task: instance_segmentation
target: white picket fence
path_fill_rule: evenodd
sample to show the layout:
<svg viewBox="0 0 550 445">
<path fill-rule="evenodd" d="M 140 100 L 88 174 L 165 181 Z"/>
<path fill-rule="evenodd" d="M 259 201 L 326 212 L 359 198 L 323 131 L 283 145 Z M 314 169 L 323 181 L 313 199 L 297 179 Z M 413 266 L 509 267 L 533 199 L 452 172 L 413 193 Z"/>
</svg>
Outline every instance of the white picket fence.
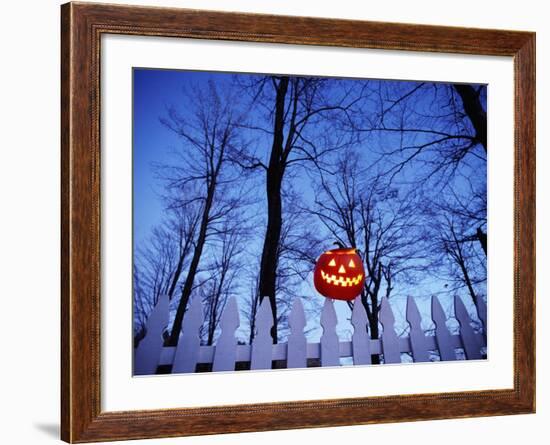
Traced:
<svg viewBox="0 0 550 445">
<path fill-rule="evenodd" d="M 459 323 L 458 333 L 453 334 L 447 327 L 447 320 L 438 297 L 431 297 L 431 317 L 435 326 L 434 335 L 428 335 L 421 329 L 421 317 L 413 297 L 407 300 L 406 319 L 410 327 L 409 336 L 399 338 L 394 329 L 395 318 L 387 299 L 382 299 L 379 317 L 383 329 L 380 339 L 370 339 L 367 330 L 368 319 L 364 307 L 358 298 L 355 302 L 351 319 L 354 330 L 351 341 L 340 341 L 336 332 L 337 318 L 332 299 L 325 301 L 320 320 L 323 332 L 319 343 L 308 343 L 304 333 L 306 321 L 301 299 L 296 299 L 289 316 L 290 334 L 286 343 L 273 344 L 270 332 L 273 322 L 268 300 L 266 297 L 258 310 L 255 323 L 257 332 L 251 345 L 238 343 L 234 333 L 240 326 L 238 307 L 234 299 L 229 300 L 220 321 L 221 332 L 215 346 L 205 346 L 200 344 L 199 332 L 203 322 L 202 302 L 197 298 L 193 299 L 185 314 L 182 329 L 177 346 L 164 347 L 162 334 L 169 322 L 169 302 L 167 296 L 162 296 L 152 312 L 146 325 L 147 333 L 135 350 L 134 363 L 134 375 L 146 375 L 155 374 L 159 366 L 171 365 L 171 373 L 191 373 L 196 371 L 197 364 L 211 364 L 212 371 L 234 371 L 237 362 L 250 362 L 250 369 L 272 369 L 272 361 L 286 360 L 286 368 L 305 368 L 309 359 L 318 359 L 321 366 L 340 366 L 342 358 L 352 359 L 354 365 L 371 364 L 371 354 L 382 354 L 384 363 L 402 363 L 402 353 L 410 353 L 414 362 L 427 362 L 436 353 L 442 361 L 458 360 L 457 351 L 462 350 L 465 359 L 482 359 L 486 345 L 486 306 L 482 298 L 476 301 L 477 315 L 483 326 L 483 331 L 473 329 L 473 322 L 460 297 L 454 298 L 454 317 Z"/>
</svg>

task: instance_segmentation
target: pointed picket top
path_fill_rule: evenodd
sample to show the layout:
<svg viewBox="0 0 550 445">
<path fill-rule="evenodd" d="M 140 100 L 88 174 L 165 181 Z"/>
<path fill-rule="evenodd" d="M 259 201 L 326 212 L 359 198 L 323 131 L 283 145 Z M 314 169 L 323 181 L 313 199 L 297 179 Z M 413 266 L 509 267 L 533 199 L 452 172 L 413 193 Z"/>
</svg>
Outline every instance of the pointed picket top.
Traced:
<svg viewBox="0 0 550 445">
<path fill-rule="evenodd" d="M 406 317 L 409 324 L 420 327 L 422 320 L 417 306 L 414 297 L 408 296 L 407 300 L 407 304 Z"/>
<path fill-rule="evenodd" d="M 321 325 L 323 329 L 323 334 L 321 338 L 321 366 L 336 366 L 340 365 L 339 356 L 339 341 L 336 332 L 337 318 L 332 299 L 326 299 L 321 316 Z"/>
<path fill-rule="evenodd" d="M 162 336 L 163 331 L 167 325 L 169 320 L 169 299 L 168 295 L 161 295 L 155 307 L 148 318 L 146 325 L 146 335 L 141 341 L 135 352 L 134 363 L 134 375 L 146 375 L 155 374 L 157 369 L 164 340 Z"/>
<path fill-rule="evenodd" d="M 295 298 L 288 320 L 291 332 L 288 338 L 287 353 L 287 368 L 305 368 L 307 365 L 307 341 L 304 333 L 304 329 L 306 325 L 306 321 L 302 302 L 300 298 Z"/>
<path fill-rule="evenodd" d="M 367 328 L 368 320 L 365 308 L 360 296 L 355 299 L 351 318 L 351 322 L 354 328 L 354 332 L 352 338 L 353 359 L 354 365 L 371 364 L 370 339 L 368 335 Z"/>
<path fill-rule="evenodd" d="M 417 306 L 415 300 L 412 296 L 408 296 L 407 302 L 406 319 L 410 326 L 410 332 L 409 336 L 410 340 L 412 353 L 414 362 L 425 362 L 429 361 L 429 350 L 427 340 L 421 326 L 421 322 L 422 320 Z"/>
<path fill-rule="evenodd" d="M 292 307 L 291 312 L 288 318 L 288 322 L 292 332 L 297 331 L 303 334 L 303 330 L 306 325 L 306 320 L 303 305 L 301 298 L 296 298 L 293 303 Z"/>
<path fill-rule="evenodd" d="M 257 329 L 257 332 L 253 339 L 251 355 L 251 369 L 271 369 L 272 359 L 272 351 L 273 339 L 271 333 L 271 329 L 273 325 L 273 316 L 270 303 L 269 298 L 264 297 L 256 314 L 256 318 L 255 325 Z"/>
<path fill-rule="evenodd" d="M 218 339 L 215 348 L 212 371 L 233 371 L 235 367 L 236 349 L 237 341 L 235 337 L 235 332 L 240 324 L 238 309 L 235 298 L 230 298 L 226 305 L 220 322 L 221 334 Z"/>
<path fill-rule="evenodd" d="M 452 361 L 456 360 L 456 355 L 451 336 L 446 324 L 446 317 L 438 297 L 434 296 L 432 298 L 432 319 L 436 327 L 435 331 L 436 333 L 436 340 L 438 347 L 441 361 Z"/>
<path fill-rule="evenodd" d="M 380 322 L 383 326 L 382 341 L 382 349 L 384 357 L 384 363 L 400 363 L 401 359 L 399 343 L 399 340 L 395 332 L 395 319 L 390 305 L 388 299 L 384 297 L 381 301 L 380 316 Z"/>
<path fill-rule="evenodd" d="M 470 323 L 471 319 L 466 309 L 462 300 L 459 296 L 455 296 L 455 316 L 460 325 L 460 335 L 465 354 L 467 359 L 481 359 L 481 345 L 478 340 L 477 336 L 476 336 Z"/>
<path fill-rule="evenodd" d="M 194 372 L 199 357 L 200 341 L 200 329 L 203 323 L 203 311 L 201 298 L 195 295 L 192 299 L 186 312 L 185 313 L 182 325 L 182 331 L 179 338 L 173 364 L 172 373 L 185 373 Z"/>
<path fill-rule="evenodd" d="M 256 322 L 255 324 L 258 331 L 257 336 L 261 336 L 264 335 L 267 329 L 267 335 L 271 338 L 271 334 L 270 330 L 273 325 L 273 316 L 269 299 L 270 298 L 264 297 L 260 305 L 256 314 Z"/>
</svg>

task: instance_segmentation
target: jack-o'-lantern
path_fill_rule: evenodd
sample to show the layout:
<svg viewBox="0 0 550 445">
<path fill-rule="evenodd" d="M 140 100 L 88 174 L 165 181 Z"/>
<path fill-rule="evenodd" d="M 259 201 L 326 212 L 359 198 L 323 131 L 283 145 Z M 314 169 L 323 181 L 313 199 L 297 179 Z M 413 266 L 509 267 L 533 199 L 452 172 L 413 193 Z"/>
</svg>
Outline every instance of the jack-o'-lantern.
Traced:
<svg viewBox="0 0 550 445">
<path fill-rule="evenodd" d="M 314 283 L 315 287 L 319 293 L 328 298 L 343 300 L 352 300 L 360 294 L 364 284 L 365 278 L 365 273 L 362 261 L 355 248 L 338 248 L 324 252 L 319 258 L 314 269 Z"/>
</svg>

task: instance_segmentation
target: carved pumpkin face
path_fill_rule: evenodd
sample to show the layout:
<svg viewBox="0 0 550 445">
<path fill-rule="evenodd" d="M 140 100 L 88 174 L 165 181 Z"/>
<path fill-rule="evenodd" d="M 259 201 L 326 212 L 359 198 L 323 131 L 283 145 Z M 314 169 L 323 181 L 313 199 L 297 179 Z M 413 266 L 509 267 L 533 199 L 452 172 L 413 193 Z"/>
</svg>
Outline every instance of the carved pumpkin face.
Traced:
<svg viewBox="0 0 550 445">
<path fill-rule="evenodd" d="M 327 298 L 342 300 L 352 300 L 360 294 L 364 284 L 365 278 L 365 273 L 362 261 L 354 248 L 339 248 L 324 252 L 319 258 L 314 269 L 314 284 L 317 291 Z"/>
</svg>

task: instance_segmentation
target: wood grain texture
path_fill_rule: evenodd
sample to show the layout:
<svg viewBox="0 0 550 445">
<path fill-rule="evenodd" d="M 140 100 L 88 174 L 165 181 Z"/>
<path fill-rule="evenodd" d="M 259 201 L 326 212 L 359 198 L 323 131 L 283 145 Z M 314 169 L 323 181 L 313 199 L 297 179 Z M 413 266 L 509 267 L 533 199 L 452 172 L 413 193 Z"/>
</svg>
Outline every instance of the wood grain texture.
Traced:
<svg viewBox="0 0 550 445">
<path fill-rule="evenodd" d="M 462 417 L 531 413 L 535 410 L 535 34 L 525 32 L 460 28 L 202 11 L 177 9 L 70 3 L 62 6 L 61 28 L 61 171 L 61 330 L 61 437 L 67 442 L 82 442 L 301 428 Z M 515 131 L 514 346 L 514 389 L 506 390 L 411 395 L 216 407 L 122 412 L 100 412 L 100 215 L 99 76 L 100 38 L 102 33 L 163 36 L 279 43 L 511 56 L 515 59 Z"/>
</svg>

